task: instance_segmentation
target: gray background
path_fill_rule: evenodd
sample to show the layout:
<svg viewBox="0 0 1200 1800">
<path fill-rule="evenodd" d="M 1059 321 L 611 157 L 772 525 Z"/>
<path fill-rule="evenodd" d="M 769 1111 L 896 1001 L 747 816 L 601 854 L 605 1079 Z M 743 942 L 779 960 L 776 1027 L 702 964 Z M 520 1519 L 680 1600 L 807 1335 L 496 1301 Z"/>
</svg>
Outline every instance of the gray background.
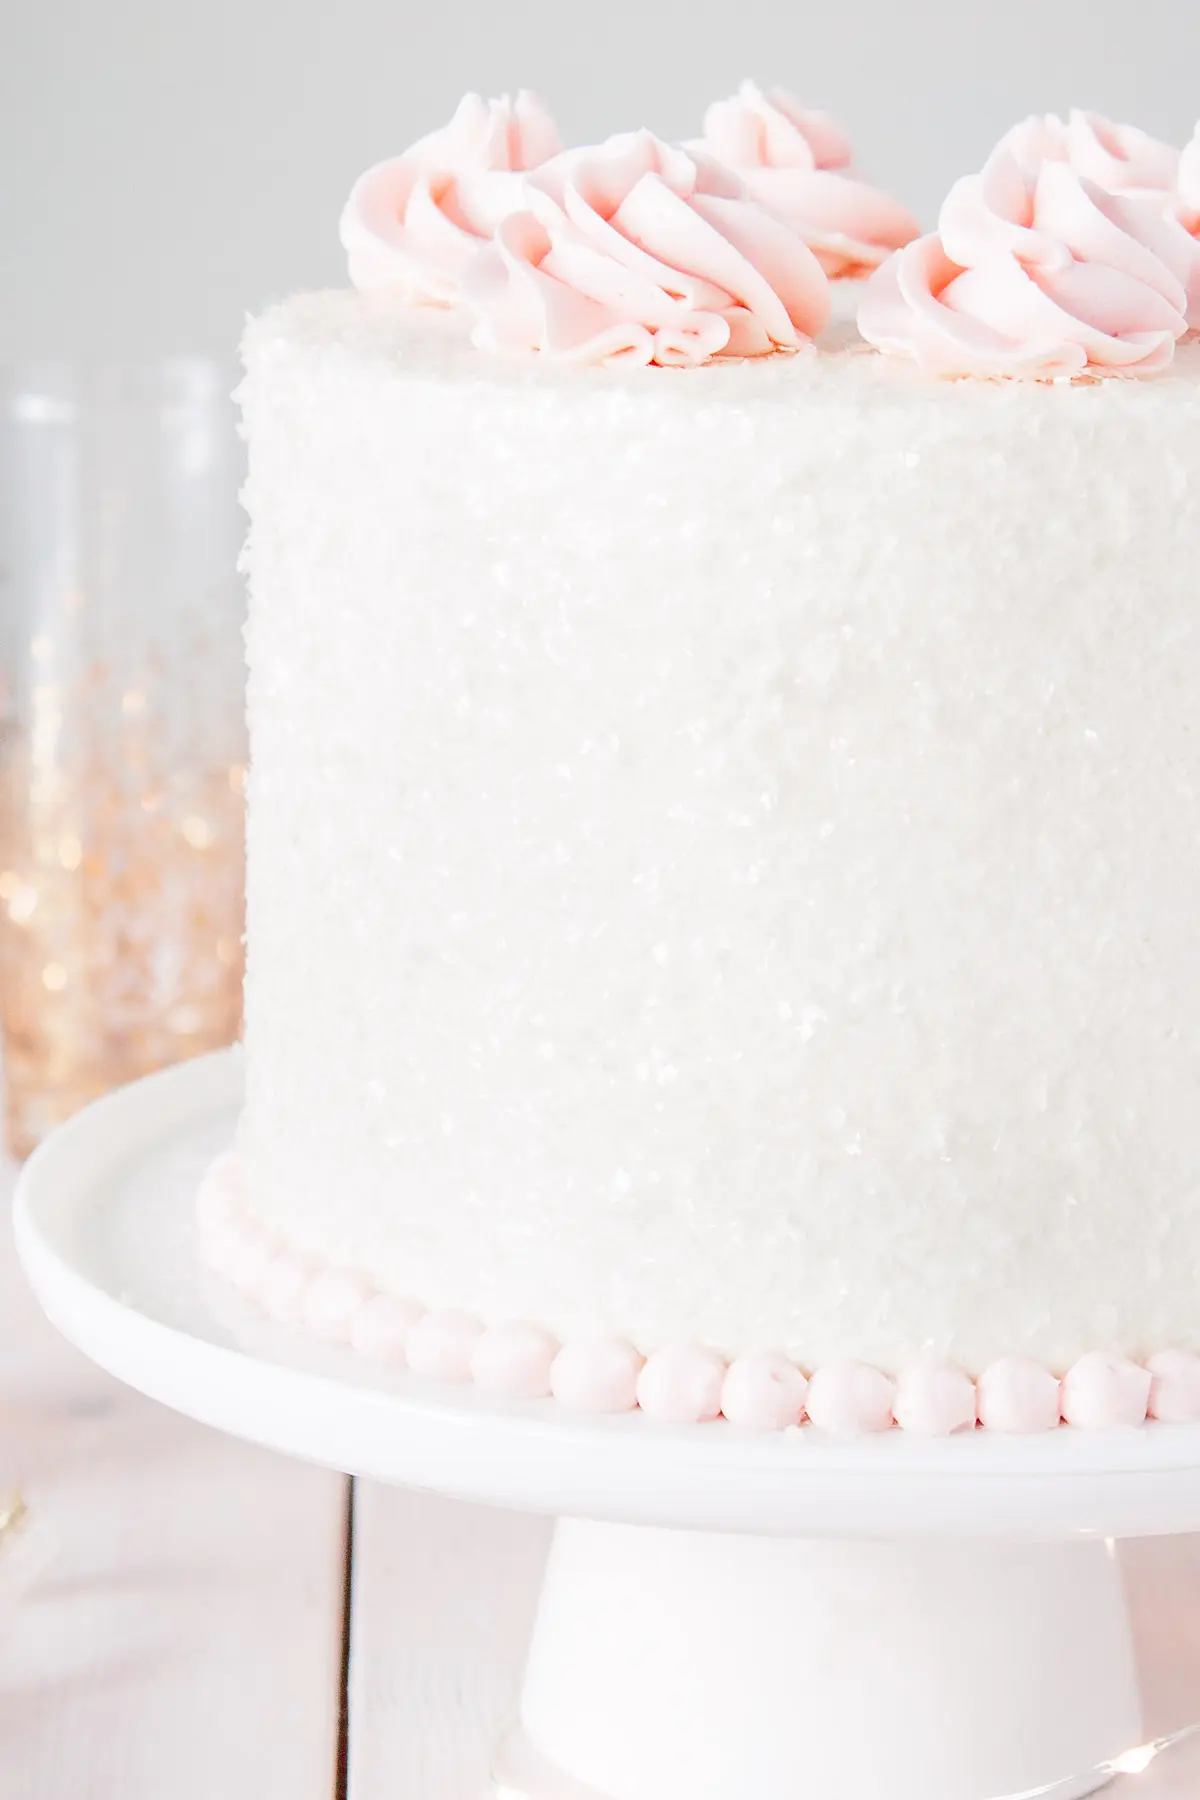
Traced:
<svg viewBox="0 0 1200 1800">
<path fill-rule="evenodd" d="M 743 75 L 788 86 L 804 104 L 830 109 L 853 134 L 860 165 L 930 221 L 949 179 L 977 165 L 1002 129 L 1025 112 L 1087 104 L 1182 142 L 1200 113 L 1200 0 L 1009 0 L 1006 5 L 878 0 L 560 0 L 447 0 L 139 0 L 0 0 L 0 358 L 63 351 L 110 354 L 231 345 L 245 311 L 286 290 L 341 280 L 335 220 L 354 174 L 444 119 L 467 86 L 491 93 L 524 84 L 540 90 L 576 141 L 644 123 L 671 137 L 695 131 L 705 103 L 730 92 Z"/>
</svg>

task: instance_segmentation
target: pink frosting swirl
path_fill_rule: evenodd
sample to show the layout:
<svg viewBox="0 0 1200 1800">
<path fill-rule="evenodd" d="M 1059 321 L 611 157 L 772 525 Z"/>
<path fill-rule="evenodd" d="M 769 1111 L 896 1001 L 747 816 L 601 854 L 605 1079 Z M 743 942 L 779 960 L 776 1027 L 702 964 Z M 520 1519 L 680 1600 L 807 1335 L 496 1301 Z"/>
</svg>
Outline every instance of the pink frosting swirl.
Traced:
<svg viewBox="0 0 1200 1800">
<path fill-rule="evenodd" d="M 340 232 L 352 283 L 360 289 L 387 289 L 409 304 L 451 305 L 458 299 L 461 280 L 483 241 L 488 242 L 504 215 L 521 202 L 522 174 L 560 153 L 561 143 L 552 118 L 537 97 L 525 91 L 488 102 L 472 92 L 463 99 L 449 124 L 419 140 L 400 156 L 371 167 L 355 183 L 341 217 Z"/>
<path fill-rule="evenodd" d="M 1183 193 L 1194 181 L 1179 151 L 1131 125 L 1116 123 L 1098 114 L 1073 109 L 1065 123 L 1055 115 L 1032 116 L 1011 129 L 998 146 L 1013 155 L 1027 182 L 1033 182 L 1046 161 L 1067 163 L 1079 176 L 1111 194 L 1144 202 L 1169 221 L 1195 236 L 1200 225 L 1200 193 L 1194 222 Z M 1200 242 L 1187 250 L 1177 241 L 1175 251 L 1187 292 L 1187 320 L 1191 328 L 1200 327 Z M 1200 183 L 1200 168 L 1194 174 Z"/>
<path fill-rule="evenodd" d="M 886 352 L 908 355 L 933 374 L 1051 378 L 1083 375 L 1148 374 L 1167 366 L 1185 329 L 1192 245 L 1177 224 L 1141 200 L 1112 196 L 1061 161 L 1045 161 L 1028 177 L 1009 150 L 995 151 L 981 174 L 957 181 L 942 207 L 938 233 L 918 240 L 895 254 L 868 282 L 859 307 L 859 330 L 867 340 Z"/>
<path fill-rule="evenodd" d="M 1195 245 L 1188 287 L 1188 322 L 1193 331 L 1200 329 L 1200 124 L 1179 157 L 1176 192 L 1173 198 L 1174 216 Z"/>
<path fill-rule="evenodd" d="M 1027 176 L 1033 176 L 1046 160 L 1068 163 L 1078 174 L 1112 194 L 1128 197 L 1167 197 L 1175 189 L 1179 152 L 1134 126 L 1113 121 L 1097 113 L 1072 108 L 1065 122 L 1054 114 L 1032 116 L 1016 124 L 1000 141 L 999 148 L 1009 151 Z"/>
<path fill-rule="evenodd" d="M 1192 138 L 1179 157 L 1176 189 L 1179 216 L 1186 229 L 1194 236 L 1200 233 L 1200 123 Z"/>
<path fill-rule="evenodd" d="M 794 229 L 810 247 L 829 277 L 859 276 L 877 267 L 890 252 L 917 237 L 919 225 L 903 207 L 850 172 L 850 142 L 826 113 L 802 110 L 792 98 L 777 88 L 764 92 L 752 81 L 743 82 L 735 97 L 713 104 L 704 115 L 704 134 L 697 147 L 740 175 L 753 199 Z"/>
<path fill-rule="evenodd" d="M 481 348 L 507 353 L 537 353 L 564 360 L 693 366 L 719 356 L 753 356 L 797 348 L 823 326 L 829 313 L 828 284 L 817 260 L 793 232 L 754 203 L 737 177 L 701 155 L 672 148 L 644 130 L 556 159 L 526 181 L 524 207 L 501 220 L 492 246 L 476 257 L 463 294 L 478 317 L 473 339 Z"/>
</svg>

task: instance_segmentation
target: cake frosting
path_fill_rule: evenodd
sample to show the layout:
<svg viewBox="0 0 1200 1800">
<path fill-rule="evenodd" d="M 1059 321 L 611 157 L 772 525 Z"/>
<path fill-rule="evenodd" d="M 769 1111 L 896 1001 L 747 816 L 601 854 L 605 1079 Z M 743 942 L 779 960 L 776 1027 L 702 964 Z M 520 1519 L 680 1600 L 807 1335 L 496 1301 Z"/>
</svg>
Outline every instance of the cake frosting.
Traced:
<svg viewBox="0 0 1200 1800">
<path fill-rule="evenodd" d="M 563 154 L 507 136 L 504 210 L 454 272 L 454 304 L 432 310 L 374 292 L 300 296 L 250 325 L 242 399 L 250 450 L 250 776 L 246 1098 L 237 1156 L 208 1183 L 200 1218 L 206 1257 L 273 1316 L 419 1372 L 577 1409 L 843 1432 L 1097 1429 L 1200 1415 L 1199 1225 L 1193 1138 L 1200 1074 L 1193 557 L 1200 521 L 1200 347 L 1185 340 L 1189 242 L 1178 210 L 1102 187 L 1067 156 L 1000 150 L 951 195 L 933 237 L 901 245 L 868 282 L 855 333 L 822 334 L 830 284 L 811 243 L 711 149 L 684 151 L 643 133 Z"/>
<path fill-rule="evenodd" d="M 526 92 L 488 102 L 475 94 L 465 96 L 449 124 L 419 140 L 402 155 L 371 167 L 355 184 L 342 214 L 340 234 L 352 283 L 363 290 L 379 290 L 399 302 L 450 305 L 459 299 L 462 279 L 481 247 L 489 242 L 502 219 L 521 201 L 522 175 L 556 156 L 562 147 L 555 122 L 537 97 Z"/>
<path fill-rule="evenodd" d="M 1186 228 L 1194 235 L 1200 228 L 1200 124 L 1182 153 L 1178 164 L 1176 195 L 1179 211 Z"/>
<path fill-rule="evenodd" d="M 1180 157 L 1179 151 L 1135 126 L 1114 121 L 1098 113 L 1074 108 L 1065 120 L 1053 114 L 1031 116 L 1010 129 L 1001 140 L 1001 147 L 1012 155 L 1028 176 L 1033 175 L 1048 159 L 1068 164 L 1080 175 L 1111 194 L 1150 200 L 1166 206 L 1175 188 Z"/>
<path fill-rule="evenodd" d="M 828 115 L 802 108 L 780 88 L 767 92 L 746 80 L 733 98 L 713 104 L 706 113 L 700 147 L 709 155 L 741 176 L 751 197 L 790 226 L 812 250 L 831 278 L 857 277 L 879 266 L 891 252 L 919 235 L 918 223 L 902 205 L 852 173 L 850 141 Z"/>
<path fill-rule="evenodd" d="M 1194 135 L 1182 152 L 1179 161 L 1173 207 L 1174 215 L 1200 248 L 1200 123 Z M 1193 266 L 1189 287 L 1189 322 L 1193 329 L 1200 329 L 1200 253 Z"/>
<path fill-rule="evenodd" d="M 522 207 L 500 222 L 493 245 L 477 257 L 464 292 L 477 317 L 473 342 L 482 349 L 513 353 L 536 352 L 558 359 L 689 367 L 720 357 L 744 357 L 796 350 L 825 325 L 830 311 L 827 281 L 815 257 L 797 234 L 754 203 L 736 177 L 702 153 L 688 154 L 643 131 L 615 138 L 600 146 L 556 159 L 524 183 Z"/>
<path fill-rule="evenodd" d="M 962 178 L 952 189 L 940 213 L 938 231 L 907 246 L 872 276 L 859 307 L 858 323 L 864 337 L 881 349 L 910 355 L 931 374 L 1054 378 L 1094 374 L 1153 374 L 1167 366 L 1188 326 L 1189 291 L 1198 249 L 1178 223 L 1143 201 L 1113 195 L 1058 159 L 1045 159 L 1030 170 L 1001 145 L 979 175 Z"/>
</svg>

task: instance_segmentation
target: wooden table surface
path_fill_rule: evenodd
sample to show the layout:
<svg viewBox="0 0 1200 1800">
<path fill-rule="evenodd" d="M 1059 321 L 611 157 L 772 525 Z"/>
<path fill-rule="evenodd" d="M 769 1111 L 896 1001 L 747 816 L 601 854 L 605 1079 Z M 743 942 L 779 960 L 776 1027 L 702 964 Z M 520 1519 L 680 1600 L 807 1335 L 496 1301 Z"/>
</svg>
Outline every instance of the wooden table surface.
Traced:
<svg viewBox="0 0 1200 1800">
<path fill-rule="evenodd" d="M 0 1224 L 0 1491 L 19 1483 L 31 1509 L 30 1556 L 45 1556 L 26 1587 L 5 1579 L 0 1557 L 0 1797 L 4 1800 L 399 1800 L 484 1800 L 489 1753 L 513 1701 L 549 1531 L 545 1522 L 431 1499 L 345 1479 L 224 1438 L 120 1387 L 73 1352 L 41 1317 L 17 1270 L 6 1223 Z M 1131 1544 L 1123 1550 L 1143 1672 L 1149 1737 L 1200 1717 L 1200 1538 Z M 1200 1750 L 1161 1759 L 1145 1774 L 1117 1784 L 1135 1800 L 1195 1800 L 1200 1793 Z M 0 1170 L 4 1221 L 12 1172 Z"/>
<path fill-rule="evenodd" d="M 490 1751 L 512 1704 L 548 1538 L 547 1523 L 357 1483 L 249 1446 L 174 1415 L 113 1382 L 65 1344 L 36 1308 L 17 1267 L 7 1225 L 11 1170 L 0 1169 L 0 1491 L 18 1484 L 30 1508 L 29 1550 L 18 1544 L 9 1578 L 0 1557 L 0 1797 L 9 1800 L 333 1800 L 483 1800 Z M 29 1585 L 19 1580 L 25 1557 L 32 1559 Z"/>
</svg>

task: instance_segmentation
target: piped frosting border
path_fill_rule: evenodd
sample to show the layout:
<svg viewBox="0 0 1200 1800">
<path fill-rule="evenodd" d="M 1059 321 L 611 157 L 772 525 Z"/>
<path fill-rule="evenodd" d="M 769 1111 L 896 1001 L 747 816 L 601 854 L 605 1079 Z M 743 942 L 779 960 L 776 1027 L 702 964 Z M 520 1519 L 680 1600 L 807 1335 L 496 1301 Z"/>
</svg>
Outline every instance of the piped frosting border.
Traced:
<svg viewBox="0 0 1200 1800">
<path fill-rule="evenodd" d="M 1087 1353 L 1061 1375 L 1029 1359 L 1006 1356 L 975 1377 L 932 1356 L 920 1358 L 894 1376 L 852 1360 L 827 1363 L 807 1374 L 780 1350 L 759 1350 L 729 1360 L 698 1342 L 662 1346 L 646 1356 L 621 1336 L 580 1337 L 561 1343 L 540 1324 L 517 1320 L 487 1324 L 465 1311 L 433 1309 L 380 1290 L 366 1275 L 300 1255 L 251 1215 L 241 1158 L 231 1150 L 208 1167 L 197 1196 L 196 1213 L 201 1260 L 269 1318 L 381 1363 L 404 1366 L 419 1375 L 478 1387 L 506 1399 L 553 1399 L 568 1409 L 589 1414 L 620 1414 L 638 1409 L 660 1423 L 699 1424 L 723 1417 L 737 1427 L 777 1432 L 808 1423 L 842 1438 L 900 1429 L 927 1438 L 972 1432 L 1037 1433 L 1067 1425 L 1090 1430 L 1140 1426 L 1148 1419 L 1174 1423 L 1200 1422 L 1200 1354 L 1178 1349 L 1162 1351 L 1143 1362 L 1101 1350 Z"/>
</svg>

